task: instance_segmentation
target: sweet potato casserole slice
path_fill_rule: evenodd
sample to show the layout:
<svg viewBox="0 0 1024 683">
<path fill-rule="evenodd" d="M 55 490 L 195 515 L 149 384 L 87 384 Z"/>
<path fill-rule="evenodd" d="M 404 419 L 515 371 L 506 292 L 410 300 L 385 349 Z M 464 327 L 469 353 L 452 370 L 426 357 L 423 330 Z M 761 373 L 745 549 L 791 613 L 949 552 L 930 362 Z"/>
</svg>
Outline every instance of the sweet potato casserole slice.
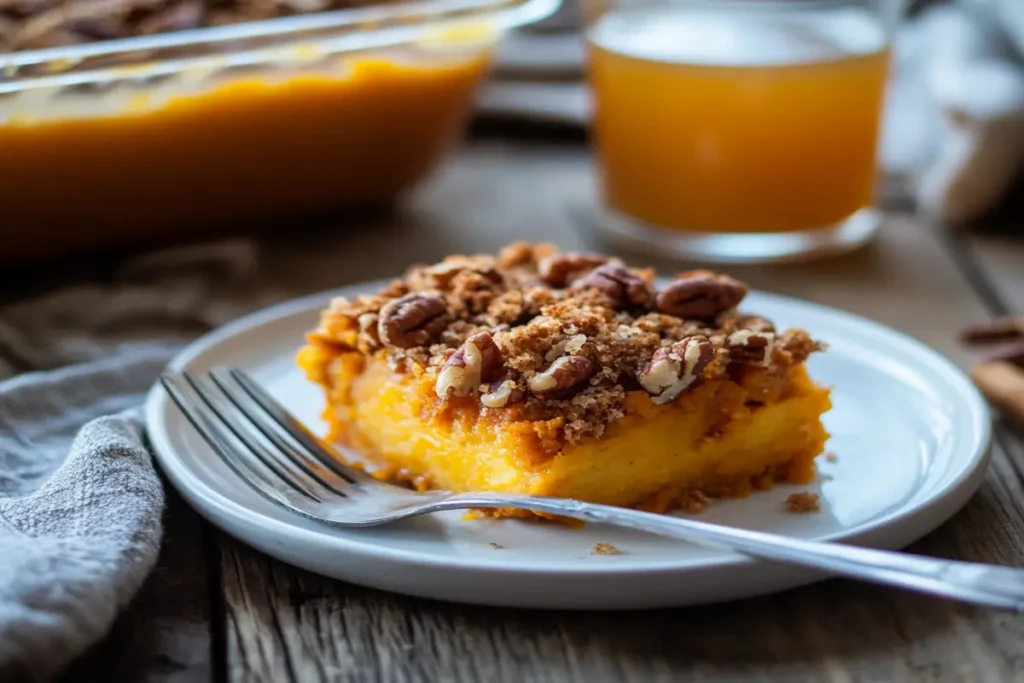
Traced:
<svg viewBox="0 0 1024 683">
<path fill-rule="evenodd" d="M 504 491 L 576 498 L 588 501 L 662 511 L 680 507 L 696 511 L 714 497 L 743 495 L 779 482 L 807 483 L 814 477 L 814 461 L 827 437 L 819 416 L 830 408 L 829 392 L 809 378 L 803 362 L 822 347 L 801 329 L 777 331 L 770 321 L 736 310 L 748 290 L 738 280 L 705 271 L 686 272 L 658 289 L 651 271 L 631 268 L 598 254 L 562 253 L 550 245 L 516 243 L 494 256 L 452 256 L 435 265 L 415 267 L 379 294 L 332 301 L 297 358 L 309 378 L 324 388 L 332 440 L 356 449 L 384 478 L 455 491 Z"/>
</svg>

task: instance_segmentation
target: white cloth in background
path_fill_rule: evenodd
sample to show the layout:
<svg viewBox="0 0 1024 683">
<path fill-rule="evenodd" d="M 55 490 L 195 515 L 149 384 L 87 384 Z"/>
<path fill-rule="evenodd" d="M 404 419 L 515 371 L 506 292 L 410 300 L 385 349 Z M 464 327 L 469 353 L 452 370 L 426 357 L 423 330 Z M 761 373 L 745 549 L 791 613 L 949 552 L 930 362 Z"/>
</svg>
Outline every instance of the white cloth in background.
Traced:
<svg viewBox="0 0 1024 683">
<path fill-rule="evenodd" d="M 1024 169 L 1024 4 L 1020 0 L 961 0 L 957 3 L 931 7 L 903 28 L 896 45 L 893 79 L 889 90 L 881 163 L 888 172 L 908 177 L 920 210 L 947 224 L 958 225 L 979 218 L 1004 198 Z"/>
<path fill-rule="evenodd" d="M 240 312 L 242 306 L 232 302 L 236 286 L 249 285 L 256 258 L 254 247 L 245 241 L 231 242 L 158 252 L 133 260 L 107 285 L 79 285 L 0 310 L 0 379 L 27 368 L 34 370 L 0 382 L 0 681 L 47 681 L 108 631 L 118 613 L 128 604 L 155 563 L 159 551 L 164 494 L 143 438 L 140 407 L 146 391 L 178 348 L 198 332 Z M 246 286 L 246 307 L 258 304 Z"/>
</svg>

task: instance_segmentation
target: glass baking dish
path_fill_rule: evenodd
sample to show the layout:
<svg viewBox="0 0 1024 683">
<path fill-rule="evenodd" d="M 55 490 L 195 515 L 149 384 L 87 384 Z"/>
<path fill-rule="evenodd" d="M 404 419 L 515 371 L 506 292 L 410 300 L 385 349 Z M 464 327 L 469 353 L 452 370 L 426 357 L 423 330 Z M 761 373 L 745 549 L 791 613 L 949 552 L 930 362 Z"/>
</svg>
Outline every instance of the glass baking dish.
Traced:
<svg viewBox="0 0 1024 683">
<path fill-rule="evenodd" d="M 506 29 L 544 18 L 558 8 L 559 0 L 431 0 L 351 9 L 40 50 L 0 54 L 0 224 L 4 237 L 0 260 L 8 264 L 36 257 L 227 229 L 389 201 L 423 178 L 460 134 L 471 109 L 475 87 L 486 75 L 495 45 Z"/>
</svg>

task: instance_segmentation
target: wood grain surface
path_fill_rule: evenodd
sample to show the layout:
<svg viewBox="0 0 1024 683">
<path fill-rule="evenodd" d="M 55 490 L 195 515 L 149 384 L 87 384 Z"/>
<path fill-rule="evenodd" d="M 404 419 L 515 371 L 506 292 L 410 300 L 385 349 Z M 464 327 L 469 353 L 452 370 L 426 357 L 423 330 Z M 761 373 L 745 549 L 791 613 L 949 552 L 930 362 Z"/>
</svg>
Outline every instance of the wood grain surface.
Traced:
<svg viewBox="0 0 1024 683">
<path fill-rule="evenodd" d="M 284 565 L 208 529 L 177 504 L 171 513 L 184 520 L 168 537 L 160 570 L 105 642 L 67 680 L 232 681 L 470 682 L 555 683 L 698 681 L 1024 681 L 1024 617 L 839 579 L 770 596 L 714 606 L 634 612 L 538 612 L 453 605 L 389 594 L 319 577 Z M 267 274 L 287 282 L 296 293 L 396 274 L 408 263 L 434 260 L 452 252 L 491 251 L 511 239 L 552 240 L 567 248 L 601 246 L 580 218 L 595 201 L 589 160 L 581 144 L 482 141 L 468 147 L 402 209 L 355 227 L 317 233 L 316 240 L 284 234 L 267 239 Z M 729 269 L 755 287 L 805 298 L 871 317 L 914 336 L 966 366 L 974 357 L 955 340 L 959 327 L 997 312 L 979 290 L 989 286 L 1006 306 L 1024 310 L 1024 251 L 1019 237 L 1004 244 L 962 236 L 957 242 L 908 215 L 893 215 L 871 247 L 842 258 L 800 265 Z M 1003 428 L 994 446 L 993 462 L 982 490 L 958 515 L 909 550 L 938 556 L 1024 566 L 1024 441 Z M 187 610 L 180 601 L 200 601 L 199 595 L 210 600 Z M 965 273 L 963 254 L 978 268 Z M 148 662 L 149 667 L 130 668 L 134 660 Z"/>
<path fill-rule="evenodd" d="M 215 556 L 216 545 L 213 529 L 185 504 L 165 480 L 169 503 L 164 517 L 165 535 L 157 565 L 128 609 L 120 617 L 106 640 L 73 665 L 65 676 L 69 680 L 95 682 L 118 681 L 151 681 L 163 683 L 190 683 L 214 680 L 214 653 L 212 649 L 215 617 L 212 611 L 220 602 L 219 595 L 211 595 L 211 589 L 219 590 L 219 581 L 211 585 L 211 571 L 216 569 L 207 559 Z"/>
</svg>

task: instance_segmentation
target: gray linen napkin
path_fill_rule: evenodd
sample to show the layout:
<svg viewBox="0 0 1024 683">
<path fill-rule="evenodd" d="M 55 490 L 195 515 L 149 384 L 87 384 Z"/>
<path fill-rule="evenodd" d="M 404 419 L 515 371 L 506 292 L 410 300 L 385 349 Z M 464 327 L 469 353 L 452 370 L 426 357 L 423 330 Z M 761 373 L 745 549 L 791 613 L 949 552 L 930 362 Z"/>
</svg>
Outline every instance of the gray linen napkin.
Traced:
<svg viewBox="0 0 1024 683">
<path fill-rule="evenodd" d="M 242 306 L 235 295 L 251 274 L 257 256 L 251 243 L 235 241 L 154 253 L 129 262 L 104 285 L 79 285 L 0 310 L 0 379 L 0 426 L 0 680 L 49 680 L 108 631 L 119 611 L 128 604 L 157 560 L 164 494 L 145 444 L 140 407 L 147 389 L 173 354 L 204 327 L 215 325 L 254 303 L 249 297 Z"/>
</svg>

